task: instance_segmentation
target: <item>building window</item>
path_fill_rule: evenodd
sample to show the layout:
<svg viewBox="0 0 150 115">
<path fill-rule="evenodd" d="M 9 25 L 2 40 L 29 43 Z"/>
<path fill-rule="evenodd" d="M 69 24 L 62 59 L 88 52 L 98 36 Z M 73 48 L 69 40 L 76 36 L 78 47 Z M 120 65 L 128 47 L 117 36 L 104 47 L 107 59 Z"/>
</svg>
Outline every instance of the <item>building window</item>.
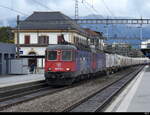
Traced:
<svg viewBox="0 0 150 115">
<path fill-rule="evenodd" d="M 15 59 L 15 54 L 10 54 L 10 58 L 13 59 Z"/>
<path fill-rule="evenodd" d="M 76 40 L 75 40 L 77 44 L 79 43 L 79 39 L 80 38 L 76 37 Z"/>
<path fill-rule="evenodd" d="M 8 58 L 9 54 L 4 54 L 4 60 L 8 60 Z"/>
<path fill-rule="evenodd" d="M 27 44 L 30 44 L 30 36 L 25 36 L 25 42 L 23 43 Z"/>
<path fill-rule="evenodd" d="M 49 43 L 49 37 L 47 36 L 39 36 L 38 40 L 38 44 L 44 44 L 48 45 Z"/>
<path fill-rule="evenodd" d="M 64 36 L 64 34 L 60 34 L 62 35 L 57 36 L 58 44 L 65 44 L 66 42 Z"/>
<path fill-rule="evenodd" d="M 76 44 L 76 37 L 74 35 L 73 42 L 74 43 Z"/>
</svg>

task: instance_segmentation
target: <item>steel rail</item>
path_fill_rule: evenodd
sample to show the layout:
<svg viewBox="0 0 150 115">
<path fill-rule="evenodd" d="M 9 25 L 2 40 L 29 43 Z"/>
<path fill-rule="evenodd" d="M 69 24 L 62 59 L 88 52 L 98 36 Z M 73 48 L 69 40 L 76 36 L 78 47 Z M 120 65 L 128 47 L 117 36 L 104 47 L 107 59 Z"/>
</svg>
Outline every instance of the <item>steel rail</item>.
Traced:
<svg viewBox="0 0 150 115">
<path fill-rule="evenodd" d="M 121 91 L 121 89 L 125 87 L 131 80 L 132 79 L 144 68 L 142 67 L 141 66 L 138 70 L 131 73 L 132 72 L 129 72 L 125 75 L 124 75 L 118 80 L 100 89 L 100 90 L 93 94 L 85 98 L 79 102 L 71 106 L 63 111 L 64 112 L 99 112 L 103 110 L 109 103 L 113 98 L 115 96 Z M 115 87 L 115 85 L 119 82 L 121 87 Z M 93 103 L 97 103 L 94 105 L 98 105 L 96 106 L 92 106 Z M 131 77 L 129 78 L 131 79 L 127 79 L 128 78 L 127 76 Z M 124 83 L 123 79 L 126 79 Z M 92 99 L 93 97 L 93 101 Z"/>
<path fill-rule="evenodd" d="M 2 88 L 0 88 L 0 111 L 4 110 L 5 109 L 14 105 L 20 104 L 20 103 L 28 101 L 41 97 L 48 95 L 52 95 L 53 94 L 64 90 L 67 89 L 75 87 L 79 85 L 81 85 L 90 81 L 92 80 L 88 79 L 74 84 L 72 86 L 68 86 L 59 88 L 54 88 L 47 85 L 45 81 L 36 82 L 24 84 L 13 86 L 6 87 Z M 95 77 L 94 79 L 96 79 Z"/>
<path fill-rule="evenodd" d="M 72 88 L 81 84 L 82 84 L 86 83 L 90 81 L 90 79 L 86 79 L 88 80 L 84 80 L 74 84 L 70 86 L 63 87 L 59 87 L 55 88 L 47 85 L 48 84 L 44 81 L 46 80 L 35 82 L 29 83 L 18 85 L 12 86 L 1 88 L 0 89 L 0 111 L 4 110 L 5 109 L 14 105 L 20 104 L 20 103 L 32 100 L 38 98 L 48 95 L 50 95 L 66 89 Z"/>
<path fill-rule="evenodd" d="M 111 102 L 115 96 L 116 96 L 120 93 L 122 92 L 120 91 L 124 91 L 123 90 L 136 76 L 142 71 L 144 67 L 139 68 L 137 71 L 136 71 L 132 73 L 123 80 L 119 81 L 118 84 L 120 84 L 118 88 L 118 86 L 114 87 L 116 86 L 112 87 L 116 89 L 112 94 L 113 95 L 111 95 L 103 102 L 102 106 L 101 106 L 95 111 L 98 112 L 103 112 L 106 107 L 108 106 L 109 102 Z"/>
<path fill-rule="evenodd" d="M 52 94 L 59 91 L 66 89 L 66 87 L 62 88 L 53 88 L 47 85 L 48 84 L 44 81 L 40 81 L 36 82 L 29 83 L 18 85 L 12 86 L 1 88 L 0 89 L 0 110 L 3 110 L 13 105 L 14 105 L 27 101 L 43 96 L 50 94 Z"/>
</svg>

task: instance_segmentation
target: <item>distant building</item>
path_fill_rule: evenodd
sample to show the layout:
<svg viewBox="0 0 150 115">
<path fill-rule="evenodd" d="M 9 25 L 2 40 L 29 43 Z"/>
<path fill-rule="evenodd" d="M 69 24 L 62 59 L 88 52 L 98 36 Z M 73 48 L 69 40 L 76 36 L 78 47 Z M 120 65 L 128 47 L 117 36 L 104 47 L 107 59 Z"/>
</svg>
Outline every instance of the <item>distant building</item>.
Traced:
<svg viewBox="0 0 150 115">
<path fill-rule="evenodd" d="M 63 37 L 66 42 L 73 44 L 81 44 L 81 46 L 85 46 L 90 44 L 91 41 L 89 37 L 89 33 L 82 28 L 73 21 L 72 20 L 72 19 L 65 15 L 60 12 L 34 12 L 33 14 L 23 21 L 20 22 L 19 27 L 19 37 L 20 53 L 20 57 L 23 58 L 27 58 L 28 60 L 28 64 L 30 67 L 31 63 L 35 63 L 37 66 L 37 67 L 39 70 L 44 68 L 45 64 L 45 50 L 48 45 L 53 44 L 57 44 L 60 42 L 60 38 Z M 17 44 L 17 29 L 14 29 L 13 31 L 15 35 L 15 44 Z M 96 42 L 96 44 L 101 44 L 98 42 Z"/>
<path fill-rule="evenodd" d="M 88 45 L 94 45 L 98 50 L 102 50 L 103 52 L 104 46 L 104 39 L 105 39 L 102 33 L 101 32 L 97 32 L 89 29 L 87 28 L 85 29 L 84 29 L 87 33 L 89 37 L 90 43 L 89 41 L 90 44 Z"/>
<path fill-rule="evenodd" d="M 141 49 L 150 49 L 150 40 L 149 40 L 142 42 L 141 45 Z"/>
<path fill-rule="evenodd" d="M 112 44 L 105 44 L 105 51 L 110 53 L 114 53 L 125 56 L 134 57 L 143 57 L 143 53 L 138 49 L 131 48 L 133 47 L 129 44 L 125 43 L 114 43 Z"/>
<path fill-rule="evenodd" d="M 16 48 L 14 44 L 12 44 L 0 43 L 0 75 L 8 74 L 9 72 L 9 61 L 10 59 L 14 59 L 16 56 Z"/>
<path fill-rule="evenodd" d="M 146 40 L 148 41 L 145 41 L 141 43 L 141 50 L 145 56 L 146 56 L 150 58 L 150 40 Z"/>
</svg>

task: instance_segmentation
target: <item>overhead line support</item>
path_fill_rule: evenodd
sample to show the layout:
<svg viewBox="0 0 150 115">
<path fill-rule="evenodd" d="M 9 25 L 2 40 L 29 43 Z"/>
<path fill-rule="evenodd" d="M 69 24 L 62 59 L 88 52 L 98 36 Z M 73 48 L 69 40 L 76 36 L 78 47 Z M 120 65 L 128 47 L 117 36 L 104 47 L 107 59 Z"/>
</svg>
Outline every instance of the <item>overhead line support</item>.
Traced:
<svg viewBox="0 0 150 115">
<path fill-rule="evenodd" d="M 79 24 L 150 24 L 150 19 L 78 19 L 77 22 Z"/>
</svg>

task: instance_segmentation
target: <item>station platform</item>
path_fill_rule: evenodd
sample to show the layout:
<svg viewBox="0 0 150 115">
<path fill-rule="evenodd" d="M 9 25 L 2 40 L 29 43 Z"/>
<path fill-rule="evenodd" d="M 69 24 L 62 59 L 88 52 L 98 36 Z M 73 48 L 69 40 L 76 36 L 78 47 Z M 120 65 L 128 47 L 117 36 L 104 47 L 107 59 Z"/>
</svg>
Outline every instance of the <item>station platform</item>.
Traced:
<svg viewBox="0 0 150 115">
<path fill-rule="evenodd" d="M 150 112 L 150 66 L 145 66 L 145 67 L 137 76 L 125 89 L 115 100 L 105 111 L 106 112 Z"/>
<path fill-rule="evenodd" d="M 34 82 L 38 81 L 45 80 L 44 75 L 45 74 L 30 74 L 26 75 L 5 75 L 7 76 L 3 75 L 5 76 L 0 76 L 0 88 L 6 87 L 9 86 L 18 85 L 28 83 Z"/>
</svg>

